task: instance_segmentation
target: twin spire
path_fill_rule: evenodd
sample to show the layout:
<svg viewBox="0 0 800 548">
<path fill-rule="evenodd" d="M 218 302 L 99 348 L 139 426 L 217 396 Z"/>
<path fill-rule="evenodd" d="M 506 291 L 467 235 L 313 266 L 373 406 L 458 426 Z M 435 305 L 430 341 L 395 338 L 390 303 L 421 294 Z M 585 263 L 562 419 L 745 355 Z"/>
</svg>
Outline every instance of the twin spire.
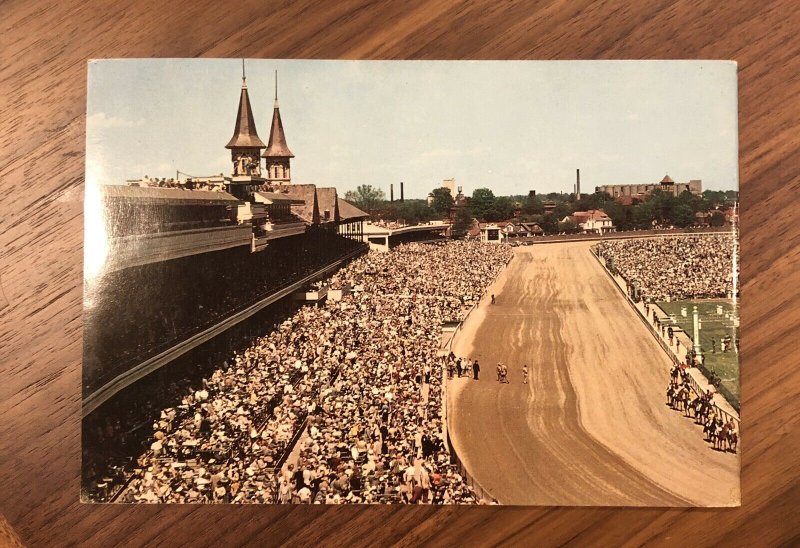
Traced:
<svg viewBox="0 0 800 548">
<path fill-rule="evenodd" d="M 237 117 L 233 136 L 225 147 L 229 149 L 239 148 L 260 150 L 266 146 L 258 136 L 250 103 L 246 82 L 246 78 L 244 64 L 244 59 L 242 62 L 242 85 Z"/>
<path fill-rule="evenodd" d="M 258 136 L 250 102 L 246 82 L 246 76 L 244 60 L 242 60 L 242 85 L 237 117 L 233 136 L 225 147 L 229 149 L 266 149 L 262 156 L 266 158 L 294 158 L 287 145 L 279 110 L 277 92 L 277 69 L 275 73 L 275 87 L 274 106 L 271 129 L 267 146 Z"/>
<path fill-rule="evenodd" d="M 266 151 L 262 155 L 262 157 L 269 158 L 293 158 L 294 156 L 288 147 L 286 140 L 279 109 L 277 90 L 277 69 L 275 72 L 275 91 L 273 115 L 272 122 L 268 144 Z"/>
</svg>

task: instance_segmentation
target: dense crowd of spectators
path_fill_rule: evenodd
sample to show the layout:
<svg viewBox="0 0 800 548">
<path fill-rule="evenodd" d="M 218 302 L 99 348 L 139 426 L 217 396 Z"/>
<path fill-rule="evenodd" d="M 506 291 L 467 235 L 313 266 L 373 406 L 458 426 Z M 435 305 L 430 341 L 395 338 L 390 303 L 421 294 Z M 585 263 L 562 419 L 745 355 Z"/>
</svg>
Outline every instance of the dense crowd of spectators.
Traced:
<svg viewBox="0 0 800 548">
<path fill-rule="evenodd" d="M 478 503 L 477 497 L 452 465 L 442 434 L 442 377 L 448 358 L 438 356 L 442 322 L 459 316 L 477 301 L 511 256 L 509 247 L 468 241 L 437 244 L 407 244 L 385 254 L 371 253 L 350 263 L 331 278 L 331 286 L 354 288 L 340 300 L 301 308 L 280 326 L 227 360 L 174 407 L 161 410 L 154 422 L 151 449 L 139 458 L 135 475 L 120 500 L 128 502 L 166 502 L 427 503 Z M 296 462 L 282 466 L 297 438 Z"/>
<path fill-rule="evenodd" d="M 406 224 L 396 221 L 388 221 L 380 219 L 372 219 L 367 223 L 374 226 L 383 228 L 392 229 L 398 229 L 407 226 Z"/>
<path fill-rule="evenodd" d="M 223 177 L 220 173 L 219 179 L 219 183 L 202 179 L 194 179 L 190 178 L 184 181 L 173 178 L 151 178 L 146 175 L 141 179 L 137 180 L 132 180 L 127 183 L 131 186 L 165 188 L 172 188 L 184 190 L 200 190 L 216 192 L 226 192 L 225 186 L 222 182 Z"/>
<path fill-rule="evenodd" d="M 681 236 L 605 241 L 594 247 L 597 253 L 606 259 L 607 266 L 621 275 L 638 292 L 638 296 L 646 300 L 658 300 L 724 297 L 733 292 L 733 261 L 734 245 L 733 236 L 727 234 L 712 235 Z"/>
</svg>

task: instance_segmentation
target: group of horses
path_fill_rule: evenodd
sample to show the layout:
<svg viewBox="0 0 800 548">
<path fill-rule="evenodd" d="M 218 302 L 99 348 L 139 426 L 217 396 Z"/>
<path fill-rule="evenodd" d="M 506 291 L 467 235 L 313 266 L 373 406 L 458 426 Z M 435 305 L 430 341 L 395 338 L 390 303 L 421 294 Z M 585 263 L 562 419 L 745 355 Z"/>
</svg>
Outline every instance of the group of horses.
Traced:
<svg viewBox="0 0 800 548">
<path fill-rule="evenodd" d="M 705 393 L 697 393 L 691 388 L 688 372 L 676 364 L 670 372 L 670 381 L 666 392 L 667 404 L 673 409 L 683 412 L 686 417 L 693 418 L 696 424 L 703 426 L 704 439 L 712 444 L 715 450 L 736 452 L 738 444 L 738 434 L 734 420 L 732 418 L 725 423 L 717 413 L 713 401 L 713 393 L 709 391 Z"/>
</svg>

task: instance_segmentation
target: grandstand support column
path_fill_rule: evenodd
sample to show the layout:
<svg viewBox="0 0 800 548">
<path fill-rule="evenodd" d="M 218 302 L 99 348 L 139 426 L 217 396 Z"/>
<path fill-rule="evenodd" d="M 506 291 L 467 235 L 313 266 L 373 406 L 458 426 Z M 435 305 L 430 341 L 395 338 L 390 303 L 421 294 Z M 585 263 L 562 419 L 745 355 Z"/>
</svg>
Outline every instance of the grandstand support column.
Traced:
<svg viewBox="0 0 800 548">
<path fill-rule="evenodd" d="M 699 333 L 699 313 L 697 305 L 694 305 L 692 314 L 693 316 L 693 349 L 697 358 L 701 353 L 701 349 Z"/>
</svg>

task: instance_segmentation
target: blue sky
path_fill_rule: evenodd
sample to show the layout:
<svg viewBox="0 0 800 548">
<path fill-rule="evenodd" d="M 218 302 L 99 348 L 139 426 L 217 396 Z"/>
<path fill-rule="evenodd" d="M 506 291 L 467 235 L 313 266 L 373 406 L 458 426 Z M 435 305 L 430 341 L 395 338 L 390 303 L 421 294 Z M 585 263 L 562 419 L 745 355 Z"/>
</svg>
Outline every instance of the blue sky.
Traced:
<svg viewBox="0 0 800 548">
<path fill-rule="evenodd" d="M 737 87 L 735 63 L 711 61 L 535 61 L 489 62 L 246 60 L 247 82 L 259 136 L 268 141 L 274 90 L 274 71 L 278 69 L 280 109 L 289 147 L 293 152 L 292 181 L 337 187 L 341 194 L 363 183 L 389 190 L 389 183 L 405 182 L 406 197 L 421 198 L 447 178 L 455 178 L 468 195 L 477 187 L 488 187 L 499 195 L 572 191 L 576 167 L 581 169 L 582 190 L 592 190 L 596 185 L 657 182 L 667 173 L 678 182 L 701 178 L 705 189 L 738 189 Z M 96 60 L 90 63 L 87 121 L 87 183 L 119 183 L 143 176 L 174 177 L 177 170 L 197 176 L 231 172 L 230 155 L 224 147 L 233 132 L 241 83 L 241 60 L 231 59 Z"/>
</svg>

